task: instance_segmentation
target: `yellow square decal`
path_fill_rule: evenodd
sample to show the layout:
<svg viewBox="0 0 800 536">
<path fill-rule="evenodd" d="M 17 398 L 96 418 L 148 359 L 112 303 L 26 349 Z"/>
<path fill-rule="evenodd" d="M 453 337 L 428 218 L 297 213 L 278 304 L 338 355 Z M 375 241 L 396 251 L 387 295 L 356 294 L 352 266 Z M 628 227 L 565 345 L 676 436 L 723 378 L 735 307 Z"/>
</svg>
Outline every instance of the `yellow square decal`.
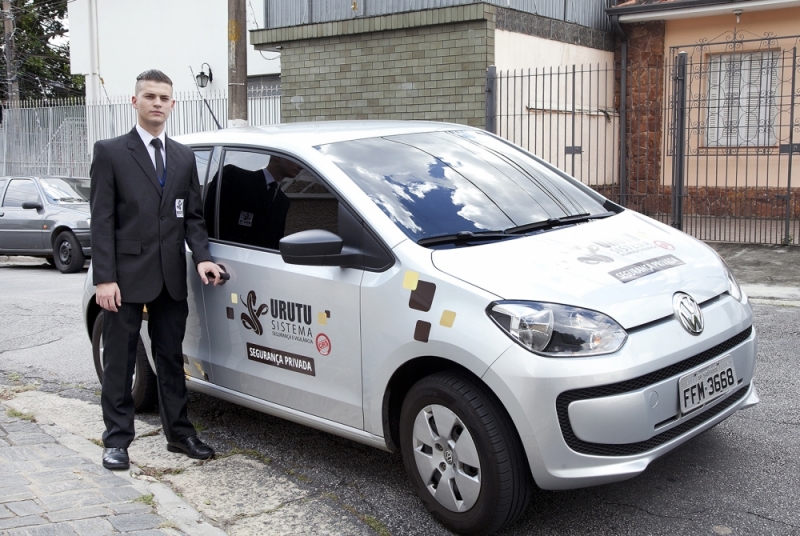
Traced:
<svg viewBox="0 0 800 536">
<path fill-rule="evenodd" d="M 326 312 L 323 311 L 318 313 L 318 323 L 321 325 L 326 325 L 327 323 L 327 316 Z"/>
<path fill-rule="evenodd" d="M 415 271 L 406 271 L 403 282 L 403 288 L 409 290 L 413 291 L 417 288 L 419 280 L 419 273 Z"/>
<path fill-rule="evenodd" d="M 440 321 L 440 325 L 445 326 L 443 327 L 451 328 L 453 325 L 456 317 L 456 313 L 452 311 L 444 310 L 442 314 Z"/>
<path fill-rule="evenodd" d="M 233 304 L 237 304 L 238 302 L 238 297 L 236 293 L 232 293 L 231 296 L 231 303 Z"/>
</svg>

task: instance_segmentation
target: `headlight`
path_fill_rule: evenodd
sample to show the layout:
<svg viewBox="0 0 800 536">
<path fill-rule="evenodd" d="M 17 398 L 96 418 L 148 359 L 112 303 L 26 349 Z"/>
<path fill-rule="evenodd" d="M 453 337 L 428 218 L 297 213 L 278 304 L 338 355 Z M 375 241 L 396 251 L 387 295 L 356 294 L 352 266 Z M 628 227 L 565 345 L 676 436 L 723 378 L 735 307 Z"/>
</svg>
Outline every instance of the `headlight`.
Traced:
<svg viewBox="0 0 800 536">
<path fill-rule="evenodd" d="M 729 294 L 735 299 L 743 303 L 747 303 L 747 297 L 746 295 L 738 284 L 732 272 L 726 262 L 720 257 L 721 262 L 725 271 L 728 280 L 729 286 Z"/>
<path fill-rule="evenodd" d="M 581 357 L 601 355 L 615 352 L 623 345 L 627 338 L 625 330 L 611 318 L 601 313 L 585 309 L 557 304 L 521 301 L 499 301 L 489 305 L 487 313 L 513 340 L 532 352 L 551 357 Z"/>
</svg>

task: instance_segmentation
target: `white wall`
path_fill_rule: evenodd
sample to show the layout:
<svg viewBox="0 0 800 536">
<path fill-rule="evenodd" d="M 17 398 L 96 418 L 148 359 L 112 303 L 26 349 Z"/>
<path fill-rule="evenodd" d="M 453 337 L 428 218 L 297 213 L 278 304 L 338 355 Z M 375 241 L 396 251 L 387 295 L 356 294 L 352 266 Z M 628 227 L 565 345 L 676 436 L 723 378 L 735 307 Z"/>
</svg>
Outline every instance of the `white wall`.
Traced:
<svg viewBox="0 0 800 536">
<path fill-rule="evenodd" d="M 595 66 L 600 63 L 600 68 L 612 67 L 614 59 L 614 53 L 587 47 L 569 44 L 503 30 L 495 30 L 495 64 L 498 70 L 531 69 L 555 68 L 576 65 L 579 69 L 582 64 L 587 67 L 591 64 Z"/>
<path fill-rule="evenodd" d="M 227 33 L 227 2 L 220 0 L 137 0 L 133 2 L 122 2 L 118 0 L 74 0 L 68 4 L 69 14 L 71 69 L 73 74 L 84 74 L 87 78 L 87 99 L 92 100 L 104 99 L 106 94 L 112 98 L 132 95 L 136 76 L 143 71 L 152 68 L 162 70 L 173 80 L 175 92 L 197 92 L 189 66 L 198 74 L 202 63 L 208 63 L 213 73 L 213 79 L 205 91 L 227 91 L 228 44 Z M 249 43 L 248 34 L 248 75 L 279 74 L 280 62 L 277 54 L 256 51 Z M 249 0 L 247 8 L 247 30 L 263 27 L 263 0 Z"/>
</svg>

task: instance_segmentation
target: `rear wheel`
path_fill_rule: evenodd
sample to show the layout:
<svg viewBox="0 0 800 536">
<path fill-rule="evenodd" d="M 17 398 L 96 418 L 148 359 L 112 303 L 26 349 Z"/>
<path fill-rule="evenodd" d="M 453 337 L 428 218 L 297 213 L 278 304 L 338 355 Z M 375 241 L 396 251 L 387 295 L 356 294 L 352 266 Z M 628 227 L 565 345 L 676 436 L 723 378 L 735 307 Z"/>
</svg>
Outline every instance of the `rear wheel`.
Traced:
<svg viewBox="0 0 800 536">
<path fill-rule="evenodd" d="M 85 261 L 85 257 L 82 251 L 81 245 L 73 233 L 69 231 L 62 231 L 56 238 L 53 245 L 54 261 L 55 265 L 60 272 L 65 273 L 75 273 L 79 271 L 83 268 Z"/>
<path fill-rule="evenodd" d="M 150 365 L 142 339 L 139 336 L 132 388 L 132 393 L 136 412 L 143 412 L 152 409 L 156 404 L 158 399 L 157 390 L 157 378 Z M 103 357 L 103 311 L 95 319 L 92 335 L 92 346 L 95 369 L 101 385 L 103 381 L 103 368 L 104 364 Z"/>
<path fill-rule="evenodd" d="M 441 372 L 422 379 L 411 388 L 404 401 L 400 419 L 400 442 L 405 466 L 413 486 L 428 510 L 446 527 L 456 533 L 471 535 L 491 534 L 513 522 L 524 512 L 530 497 L 532 481 L 522 447 L 510 420 L 496 399 L 485 387 L 466 375 L 450 372 Z"/>
</svg>

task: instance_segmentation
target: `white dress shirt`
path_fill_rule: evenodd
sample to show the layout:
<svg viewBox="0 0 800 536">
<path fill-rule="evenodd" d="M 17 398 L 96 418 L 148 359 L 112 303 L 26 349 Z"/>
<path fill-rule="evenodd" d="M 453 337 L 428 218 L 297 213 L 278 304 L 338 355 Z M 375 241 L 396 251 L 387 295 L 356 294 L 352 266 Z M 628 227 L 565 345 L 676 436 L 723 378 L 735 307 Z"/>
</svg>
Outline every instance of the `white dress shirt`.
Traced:
<svg viewBox="0 0 800 536">
<path fill-rule="evenodd" d="M 155 147 L 150 143 L 155 137 L 145 130 L 137 123 L 136 125 L 136 129 L 142 140 L 147 150 L 155 170 L 156 169 L 155 152 Z M 163 130 L 158 137 L 162 143 L 161 153 L 166 172 L 166 152 L 165 133 Z"/>
</svg>

